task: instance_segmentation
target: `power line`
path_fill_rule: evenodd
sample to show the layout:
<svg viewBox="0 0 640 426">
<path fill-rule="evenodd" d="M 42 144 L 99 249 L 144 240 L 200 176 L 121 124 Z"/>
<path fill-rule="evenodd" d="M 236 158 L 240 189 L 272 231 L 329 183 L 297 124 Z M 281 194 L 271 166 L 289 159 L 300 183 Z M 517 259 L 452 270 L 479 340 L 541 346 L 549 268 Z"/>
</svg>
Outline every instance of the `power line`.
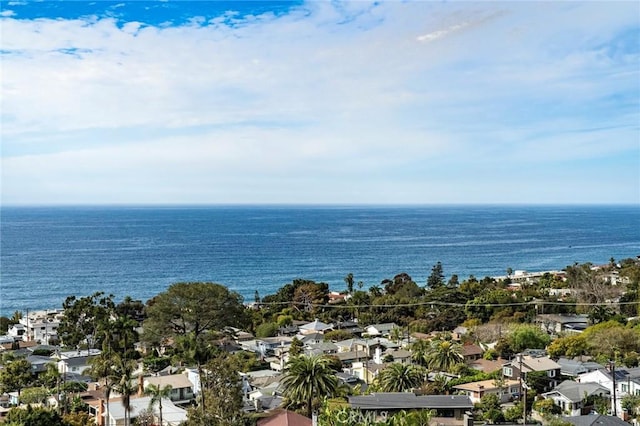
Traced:
<svg viewBox="0 0 640 426">
<path fill-rule="evenodd" d="M 485 307 L 498 307 L 531 306 L 548 305 L 557 306 L 604 306 L 611 307 L 623 305 L 635 305 L 640 303 L 636 301 L 622 302 L 602 302 L 598 303 L 582 302 L 566 302 L 537 300 L 535 301 L 503 303 L 472 303 L 468 302 L 464 303 L 437 301 L 427 301 L 407 303 L 387 304 L 360 304 L 356 305 L 346 304 L 310 304 L 307 302 L 297 302 L 293 301 L 287 302 L 256 302 L 251 304 L 258 306 L 295 305 L 310 306 L 318 308 L 386 308 L 401 307 L 424 306 L 428 305 L 433 306 L 464 307 L 470 306 Z"/>
</svg>

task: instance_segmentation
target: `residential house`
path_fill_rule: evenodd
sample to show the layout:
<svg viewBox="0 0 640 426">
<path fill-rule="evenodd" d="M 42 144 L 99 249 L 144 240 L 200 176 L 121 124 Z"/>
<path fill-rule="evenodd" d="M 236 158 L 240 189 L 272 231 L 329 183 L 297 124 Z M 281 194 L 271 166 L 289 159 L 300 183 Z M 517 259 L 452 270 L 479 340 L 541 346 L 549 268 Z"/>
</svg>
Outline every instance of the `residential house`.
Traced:
<svg viewBox="0 0 640 426">
<path fill-rule="evenodd" d="M 273 355 L 276 348 L 280 348 L 289 347 L 293 337 L 285 336 L 277 336 L 275 337 L 270 337 L 253 340 L 239 342 L 240 345 L 244 350 L 257 353 L 262 358 Z"/>
<path fill-rule="evenodd" d="M 376 324 L 370 325 L 365 328 L 365 333 L 372 337 L 389 337 L 392 330 L 399 327 L 394 323 L 385 323 L 381 324 Z"/>
<path fill-rule="evenodd" d="M 337 322 L 334 327 L 334 329 L 344 330 L 353 333 L 354 335 L 358 335 L 358 336 L 362 334 L 364 330 L 360 327 L 359 326 L 357 322 L 348 320 L 347 321 Z"/>
<path fill-rule="evenodd" d="M 561 417 L 562 421 L 570 424 L 576 426 L 629 426 L 629 423 L 626 422 L 615 416 L 601 415 L 585 415 L 566 417 Z"/>
<path fill-rule="evenodd" d="M 16 324 L 11 325 L 8 330 L 8 336 L 12 338 L 13 341 L 22 340 L 27 340 L 27 328 L 24 324 L 20 323 L 16 323 Z"/>
<path fill-rule="evenodd" d="M 56 355 L 58 370 L 63 375 L 70 373 L 81 375 L 87 371 L 91 367 L 90 360 L 101 353 L 101 351 L 96 349 L 92 349 L 88 350 L 63 352 Z"/>
<path fill-rule="evenodd" d="M 500 358 L 493 360 L 486 360 L 481 358 L 476 360 L 471 361 L 467 364 L 469 368 L 487 373 L 492 373 L 498 370 L 501 370 L 505 361 L 504 359 Z"/>
<path fill-rule="evenodd" d="M 316 318 L 313 322 L 305 324 L 299 327 L 300 332 L 301 334 L 324 333 L 325 331 L 332 330 L 333 326 L 322 322 L 317 319 Z"/>
<path fill-rule="evenodd" d="M 518 354 L 510 361 L 503 365 L 503 376 L 517 381 L 521 378 L 526 381 L 527 375 L 534 372 L 545 373 L 547 382 L 544 389 L 551 390 L 557 386 L 561 379 L 561 366 L 547 356 L 535 356 Z"/>
<path fill-rule="evenodd" d="M 104 420 L 101 424 L 98 419 L 98 426 L 125 426 L 125 411 L 124 407 L 120 401 L 110 400 L 109 409 L 108 413 L 106 412 L 104 400 L 100 400 L 97 407 L 93 409 L 97 411 L 97 419 L 103 418 Z M 163 426 L 177 426 L 187 420 L 187 411 L 177 406 L 169 399 L 162 399 Z M 141 412 L 149 409 L 151 397 L 147 397 L 131 398 L 129 415 L 132 422 L 136 419 Z M 157 418 L 157 405 L 155 411 Z"/>
<path fill-rule="evenodd" d="M 25 358 L 31 364 L 32 372 L 33 374 L 38 375 L 44 372 L 46 372 L 48 364 L 53 364 L 57 365 L 58 360 L 47 356 L 34 355 L 30 355 Z"/>
<path fill-rule="evenodd" d="M 324 340 L 324 334 L 323 334 L 319 332 L 309 332 L 311 333 L 295 336 L 305 345 L 318 344 L 323 342 Z"/>
<path fill-rule="evenodd" d="M 473 344 L 469 344 L 461 346 L 461 353 L 463 357 L 465 363 L 469 364 L 471 362 L 482 358 L 484 351 L 480 346 Z"/>
<path fill-rule="evenodd" d="M 540 314 L 535 317 L 535 323 L 539 324 L 542 329 L 543 330 L 551 334 L 558 334 L 564 332 L 581 332 L 588 327 L 589 323 L 588 316 L 582 314 L 578 315 L 556 314 Z"/>
<path fill-rule="evenodd" d="M 257 422 L 257 426 L 312 426 L 312 420 L 300 414 L 287 410 L 283 410 L 269 417 L 260 419 Z"/>
<path fill-rule="evenodd" d="M 581 383 L 596 383 L 607 388 L 612 395 L 614 394 L 614 387 L 616 396 L 615 403 L 616 413 L 621 416 L 623 412 L 621 404 L 622 399 L 628 395 L 635 395 L 640 396 L 640 367 L 634 368 L 615 368 L 613 375 L 611 370 L 605 368 L 578 375 L 577 380 Z"/>
<path fill-rule="evenodd" d="M 501 383 L 494 380 L 486 380 L 474 382 L 453 386 L 453 389 L 457 390 L 460 393 L 469 396 L 473 404 L 479 403 L 482 397 L 489 394 L 493 394 L 497 395 L 501 403 L 505 403 L 519 396 L 521 392 L 519 380 L 506 379 Z"/>
<path fill-rule="evenodd" d="M 404 364 L 408 364 L 412 363 L 412 354 L 410 351 L 403 349 L 388 349 L 381 354 L 382 361 L 391 362 Z"/>
<path fill-rule="evenodd" d="M 171 389 L 169 399 L 176 404 L 182 405 L 191 403 L 194 400 L 195 396 L 193 385 L 187 374 L 181 373 L 183 374 L 174 374 L 158 376 L 149 376 L 142 378 L 142 386 L 145 391 L 151 385 L 157 386 L 161 389 L 171 385 Z"/>
<path fill-rule="evenodd" d="M 417 396 L 416 394 L 408 392 L 392 392 L 390 393 L 373 393 L 369 395 L 355 396 L 349 396 L 348 401 L 351 408 L 360 410 L 364 412 L 374 412 L 379 415 L 386 414 L 392 414 L 401 410 L 433 410 L 435 413 L 435 417 L 453 418 L 461 420 L 466 412 L 473 409 L 473 404 L 467 395 L 427 395 Z"/>
<path fill-rule="evenodd" d="M 604 368 L 604 366 L 598 363 L 590 361 L 583 362 L 565 358 L 560 358 L 557 362 L 561 367 L 561 374 L 564 376 L 572 377 L 574 378 L 586 373 Z"/>
<path fill-rule="evenodd" d="M 592 407 L 588 405 L 589 398 L 597 396 L 609 399 L 611 394 L 607 388 L 601 385 L 594 383 L 581 383 L 570 380 L 566 380 L 561 383 L 551 391 L 541 394 L 544 398 L 553 400 L 555 405 L 559 406 L 563 412 L 571 416 L 576 416 L 586 414 L 591 411 Z"/>
<path fill-rule="evenodd" d="M 338 347 L 334 343 L 330 342 L 318 342 L 320 343 L 310 344 L 305 348 L 305 353 L 309 355 L 314 354 L 318 355 L 327 354 L 337 354 Z"/>
<path fill-rule="evenodd" d="M 28 312 L 24 317 L 19 320 L 19 324 L 14 324 L 14 331 L 9 330 L 9 334 L 17 333 L 16 336 L 21 338 L 26 341 L 32 341 L 45 344 L 53 344 L 58 342 L 57 331 L 63 314 L 63 310 L 45 310 L 41 311 Z"/>
</svg>

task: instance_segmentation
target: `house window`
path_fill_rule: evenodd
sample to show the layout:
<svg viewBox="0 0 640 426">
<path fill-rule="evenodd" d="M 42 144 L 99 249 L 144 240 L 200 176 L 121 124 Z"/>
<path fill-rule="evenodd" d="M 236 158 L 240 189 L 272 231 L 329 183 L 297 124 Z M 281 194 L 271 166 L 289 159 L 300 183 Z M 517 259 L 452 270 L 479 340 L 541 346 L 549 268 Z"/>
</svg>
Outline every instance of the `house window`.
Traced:
<svg viewBox="0 0 640 426">
<path fill-rule="evenodd" d="M 506 376 L 511 377 L 513 373 L 513 371 L 511 367 L 503 367 L 503 375 Z"/>
<path fill-rule="evenodd" d="M 629 390 L 629 389 L 628 385 L 623 383 L 622 385 L 621 383 L 621 391 L 624 392 L 628 392 Z"/>
<path fill-rule="evenodd" d="M 551 377 L 555 377 L 556 375 L 556 370 L 549 370 L 548 372 L 548 376 Z"/>
</svg>

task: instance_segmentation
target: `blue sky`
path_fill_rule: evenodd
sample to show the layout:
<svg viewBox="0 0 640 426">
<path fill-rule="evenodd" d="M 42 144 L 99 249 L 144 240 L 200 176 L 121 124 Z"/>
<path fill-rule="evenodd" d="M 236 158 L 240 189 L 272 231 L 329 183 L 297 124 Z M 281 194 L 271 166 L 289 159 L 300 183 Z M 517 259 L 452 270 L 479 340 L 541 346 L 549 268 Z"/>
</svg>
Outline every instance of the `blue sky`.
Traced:
<svg viewBox="0 0 640 426">
<path fill-rule="evenodd" d="M 289 204 L 614 203 L 640 204 L 640 2 L 368 2 L 168 1 L 83 2 L 78 1 L 0 2 L 1 36 L 2 204 L 232 204 L 285 203 Z"/>
</svg>

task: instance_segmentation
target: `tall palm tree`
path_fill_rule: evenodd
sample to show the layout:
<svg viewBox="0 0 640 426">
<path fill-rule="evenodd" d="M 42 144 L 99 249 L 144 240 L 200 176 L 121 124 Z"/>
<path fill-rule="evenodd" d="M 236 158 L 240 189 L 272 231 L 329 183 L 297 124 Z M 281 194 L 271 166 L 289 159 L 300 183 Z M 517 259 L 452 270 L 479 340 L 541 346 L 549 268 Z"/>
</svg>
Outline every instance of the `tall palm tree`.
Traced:
<svg viewBox="0 0 640 426">
<path fill-rule="evenodd" d="M 408 365 L 397 363 L 393 363 L 381 371 L 377 378 L 377 384 L 382 392 L 406 392 L 419 387 L 424 383 L 426 370 L 421 367 L 413 365 Z"/>
<path fill-rule="evenodd" d="M 145 394 L 152 396 L 149 405 L 149 410 L 153 411 L 155 404 L 158 403 L 159 415 L 159 425 L 163 426 L 163 414 L 162 399 L 170 396 L 172 388 L 170 384 L 162 387 L 160 385 L 150 384 L 145 390 Z"/>
<path fill-rule="evenodd" d="M 428 364 L 431 369 L 448 372 L 456 365 L 463 362 L 464 358 L 462 354 L 462 346 L 458 343 L 447 340 L 440 340 L 436 339 L 431 342 L 428 354 Z"/>
<path fill-rule="evenodd" d="M 284 394 L 291 404 L 302 404 L 306 405 L 307 413 L 308 418 L 312 416 L 313 404 L 314 397 L 319 398 L 325 396 L 331 396 L 335 394 L 338 388 L 338 380 L 335 375 L 335 371 L 331 368 L 331 360 L 324 356 L 313 355 L 309 356 L 301 355 L 290 359 L 287 365 L 287 370 L 282 381 L 284 388 Z"/>
<path fill-rule="evenodd" d="M 428 357 L 430 345 L 428 341 L 419 339 L 412 343 L 410 347 L 411 351 L 411 355 L 413 362 L 426 368 L 428 364 Z"/>
<path fill-rule="evenodd" d="M 103 342 L 102 352 L 97 356 L 89 360 L 90 367 L 89 372 L 89 376 L 102 384 L 106 405 L 106 418 L 109 419 L 110 409 L 109 402 L 112 390 L 115 382 L 114 357 L 108 338 L 106 338 Z"/>
<path fill-rule="evenodd" d="M 135 383 L 133 373 L 136 367 L 135 361 L 119 356 L 115 356 L 113 359 L 113 389 L 121 395 L 123 405 L 125 413 L 125 426 L 130 426 L 130 413 L 131 407 L 130 403 L 131 397 L 137 391 L 137 383 Z"/>
</svg>

